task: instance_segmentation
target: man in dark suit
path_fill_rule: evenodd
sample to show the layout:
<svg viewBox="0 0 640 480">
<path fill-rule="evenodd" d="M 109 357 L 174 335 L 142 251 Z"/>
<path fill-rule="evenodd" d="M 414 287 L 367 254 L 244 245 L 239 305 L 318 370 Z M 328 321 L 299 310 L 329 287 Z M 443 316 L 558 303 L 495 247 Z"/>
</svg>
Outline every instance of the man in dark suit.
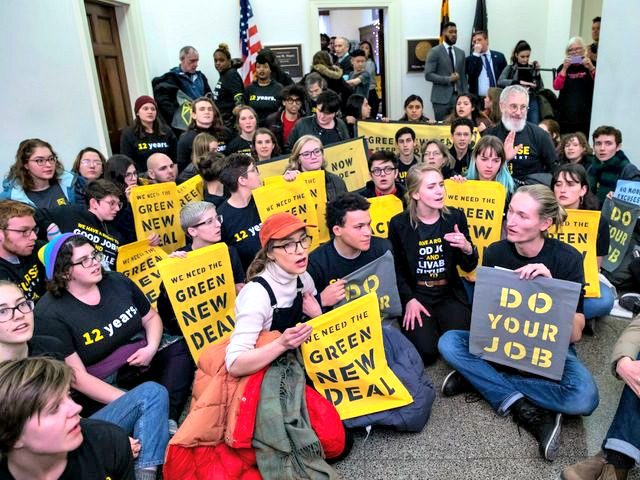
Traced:
<svg viewBox="0 0 640 480">
<path fill-rule="evenodd" d="M 457 28 L 455 23 L 449 21 L 443 25 L 441 33 L 444 37 L 444 43 L 431 49 L 425 65 L 425 79 L 433 84 L 431 94 L 431 100 L 436 120 L 443 121 L 453 108 L 457 95 L 467 91 L 467 81 L 465 73 L 465 55 L 464 51 L 454 46 L 457 40 Z"/>
<path fill-rule="evenodd" d="M 350 44 L 349 40 L 345 37 L 337 37 L 335 40 L 334 45 L 336 57 L 336 63 L 343 71 L 344 79 L 347 80 L 349 73 L 353 71 L 353 67 L 351 63 L 351 59 L 349 53 L 350 48 Z"/>
<path fill-rule="evenodd" d="M 497 86 L 497 81 L 507 64 L 505 57 L 501 52 L 494 51 L 490 51 L 487 32 L 480 30 L 473 33 L 472 40 L 473 50 L 472 55 L 468 56 L 465 63 L 466 73 L 468 78 L 469 92 L 481 96 L 486 96 L 489 88 Z"/>
</svg>

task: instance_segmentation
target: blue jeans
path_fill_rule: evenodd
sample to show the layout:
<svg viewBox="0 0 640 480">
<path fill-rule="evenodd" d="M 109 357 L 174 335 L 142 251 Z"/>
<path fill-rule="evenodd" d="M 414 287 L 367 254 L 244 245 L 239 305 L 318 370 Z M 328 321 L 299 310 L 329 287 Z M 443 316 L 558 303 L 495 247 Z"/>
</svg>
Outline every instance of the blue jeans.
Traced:
<svg viewBox="0 0 640 480">
<path fill-rule="evenodd" d="M 609 314 L 613 307 L 615 299 L 613 292 L 609 287 L 602 282 L 600 282 L 600 297 L 594 298 L 584 298 L 584 314 L 586 319 L 588 319 L 605 316 Z"/>
<path fill-rule="evenodd" d="M 538 97 L 534 96 L 535 97 L 530 97 L 529 108 L 527 114 L 527 121 L 533 123 L 538 126 L 541 120 L 540 115 L 540 111 Z"/>
<path fill-rule="evenodd" d="M 634 459 L 636 463 L 640 463 L 640 398 L 627 386 L 625 386 L 622 393 L 615 416 L 603 443 L 603 448 L 614 450 Z"/>
<path fill-rule="evenodd" d="M 89 418 L 102 420 L 119 426 L 131 436 L 139 440 L 141 445 L 140 454 L 135 463 L 135 469 L 151 467 L 163 464 L 165 451 L 169 440 L 168 423 L 168 406 L 169 402 L 167 390 L 162 386 L 153 382 L 145 382 L 132 389 L 94 414 Z"/>
<path fill-rule="evenodd" d="M 469 331 L 451 330 L 441 336 L 438 347 L 443 358 L 472 384 L 498 414 L 506 415 L 511 405 L 524 396 L 534 404 L 545 409 L 569 415 L 590 415 L 598 405 L 599 399 L 597 386 L 589 370 L 578 360 L 573 346 L 569 347 L 562 378 L 559 382 L 539 377 L 526 376 L 497 370 L 494 365 L 469 352 Z"/>
</svg>

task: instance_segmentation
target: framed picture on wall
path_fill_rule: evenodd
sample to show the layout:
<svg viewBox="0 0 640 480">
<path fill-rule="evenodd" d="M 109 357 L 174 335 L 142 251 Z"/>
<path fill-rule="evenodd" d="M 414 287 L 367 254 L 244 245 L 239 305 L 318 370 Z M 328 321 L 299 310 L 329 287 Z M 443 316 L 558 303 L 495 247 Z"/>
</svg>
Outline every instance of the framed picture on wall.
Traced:
<svg viewBox="0 0 640 480">
<path fill-rule="evenodd" d="M 423 72 L 424 70 L 426 59 L 431 49 L 439 44 L 439 38 L 431 38 L 427 39 L 407 39 L 407 70 L 409 73 L 414 72 Z"/>
<path fill-rule="evenodd" d="M 302 77 L 303 73 L 301 49 L 301 44 L 295 44 L 293 45 L 286 45 L 268 46 L 264 47 L 271 50 L 278 60 L 282 69 L 292 77 L 298 79 Z"/>
</svg>

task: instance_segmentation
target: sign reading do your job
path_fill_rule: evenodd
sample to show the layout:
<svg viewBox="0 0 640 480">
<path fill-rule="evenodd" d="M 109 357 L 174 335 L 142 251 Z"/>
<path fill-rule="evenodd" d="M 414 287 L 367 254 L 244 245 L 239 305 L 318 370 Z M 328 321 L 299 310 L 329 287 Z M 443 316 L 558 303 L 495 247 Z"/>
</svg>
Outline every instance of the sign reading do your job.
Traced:
<svg viewBox="0 0 640 480">
<path fill-rule="evenodd" d="M 562 280 L 539 277 L 532 280 L 519 280 L 519 274 L 511 271 L 480 266 L 477 271 L 477 280 L 474 294 L 469 349 L 471 353 L 489 361 L 559 381 L 562 376 L 571 334 L 574 315 L 582 286 L 576 283 Z"/>
<path fill-rule="evenodd" d="M 306 372 L 312 380 L 315 389 L 333 403 L 343 420 L 403 406 L 413 402 L 411 395 L 389 367 L 386 361 L 383 342 L 382 329 L 377 297 L 375 293 L 370 293 L 307 322 L 313 329 L 310 337 L 301 347 Z"/>
<path fill-rule="evenodd" d="M 177 320 L 196 364 L 202 351 L 209 345 L 213 344 L 230 335 L 236 323 L 233 310 L 235 299 L 235 285 L 228 248 L 225 244 L 219 243 L 187 253 L 187 258 L 168 258 L 158 263 L 158 267 Z"/>
</svg>

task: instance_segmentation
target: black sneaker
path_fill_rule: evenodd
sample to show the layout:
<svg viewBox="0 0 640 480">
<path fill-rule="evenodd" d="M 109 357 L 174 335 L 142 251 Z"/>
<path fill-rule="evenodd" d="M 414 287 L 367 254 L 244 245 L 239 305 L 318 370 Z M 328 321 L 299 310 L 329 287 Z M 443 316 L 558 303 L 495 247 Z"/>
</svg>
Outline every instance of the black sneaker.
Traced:
<svg viewBox="0 0 640 480">
<path fill-rule="evenodd" d="M 552 461 L 557 457 L 560 444 L 560 439 L 562 415 L 531 404 L 528 400 L 521 398 L 512 405 L 511 410 L 515 422 L 533 435 L 539 443 L 539 450 L 541 455 L 547 460 Z"/>
<path fill-rule="evenodd" d="M 475 392 L 474 388 L 468 380 L 455 370 L 452 370 L 445 378 L 442 384 L 441 391 L 444 396 L 449 397 L 458 395 L 464 393 Z"/>
<path fill-rule="evenodd" d="M 623 294 L 619 299 L 619 305 L 626 310 L 631 311 L 634 316 L 640 314 L 640 294 L 634 293 Z"/>
</svg>

